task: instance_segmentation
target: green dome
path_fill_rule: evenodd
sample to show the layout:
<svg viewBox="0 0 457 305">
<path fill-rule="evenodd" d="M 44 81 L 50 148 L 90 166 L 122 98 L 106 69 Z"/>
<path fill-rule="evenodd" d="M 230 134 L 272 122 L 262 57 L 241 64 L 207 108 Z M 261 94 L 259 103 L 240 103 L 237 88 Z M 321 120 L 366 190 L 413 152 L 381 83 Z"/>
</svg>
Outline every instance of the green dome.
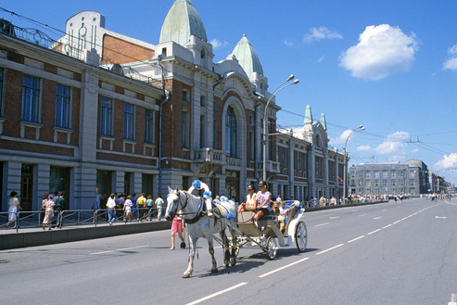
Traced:
<svg viewBox="0 0 457 305">
<path fill-rule="evenodd" d="M 256 72 L 263 76 L 263 69 L 257 54 L 255 50 L 245 35 L 238 43 L 234 49 L 232 53 L 237 59 L 249 78 L 253 78 L 253 73 Z"/>
<path fill-rule="evenodd" d="M 159 43 L 173 41 L 183 46 L 189 41 L 191 35 L 194 35 L 207 42 L 207 38 L 206 31 L 203 25 L 203 23 L 197 11 L 190 0 L 176 0 L 169 11 L 162 26 Z"/>
</svg>

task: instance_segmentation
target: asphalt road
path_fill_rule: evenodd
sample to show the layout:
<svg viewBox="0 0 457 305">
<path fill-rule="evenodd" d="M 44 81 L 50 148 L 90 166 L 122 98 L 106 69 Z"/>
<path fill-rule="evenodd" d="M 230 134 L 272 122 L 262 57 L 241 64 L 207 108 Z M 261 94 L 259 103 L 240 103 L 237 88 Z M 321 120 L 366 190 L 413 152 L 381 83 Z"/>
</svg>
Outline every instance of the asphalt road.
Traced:
<svg viewBox="0 0 457 305">
<path fill-rule="evenodd" d="M 199 258 L 195 263 L 193 278 L 183 280 L 181 276 L 187 265 L 187 250 L 170 251 L 170 232 L 162 231 L 38 247 L 0 251 L 0 298 L 2 304 L 249 304 L 444 304 L 448 305 L 452 295 L 457 293 L 457 201 L 428 201 L 423 198 L 406 201 L 305 213 L 304 219 L 308 228 L 309 239 L 307 252 L 299 253 L 295 247 L 280 248 L 277 260 L 269 261 L 259 248 L 241 248 L 236 267 L 222 268 L 222 249 L 216 248 L 216 258 L 220 267 L 217 274 L 210 274 L 211 264 L 205 240 L 199 240 Z"/>
</svg>

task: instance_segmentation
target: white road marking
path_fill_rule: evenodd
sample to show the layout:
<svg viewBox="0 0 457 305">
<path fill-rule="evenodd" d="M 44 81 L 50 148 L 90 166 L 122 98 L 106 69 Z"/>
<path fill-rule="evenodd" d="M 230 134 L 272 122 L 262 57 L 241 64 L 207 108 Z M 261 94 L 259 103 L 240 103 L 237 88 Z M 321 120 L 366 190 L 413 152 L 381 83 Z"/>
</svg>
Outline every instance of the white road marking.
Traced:
<svg viewBox="0 0 457 305">
<path fill-rule="evenodd" d="M 132 247 L 126 248 L 114 249 L 112 250 L 98 252 L 88 254 L 90 255 L 97 255 L 109 253 L 117 252 L 121 251 L 130 250 L 141 248 L 148 247 L 148 245 L 143 245 L 141 246 Z"/>
<path fill-rule="evenodd" d="M 399 223 L 403 220 L 400 220 L 396 221 L 393 223 L 394 225 Z"/>
<path fill-rule="evenodd" d="M 365 216 L 367 214 L 359 214 L 361 215 L 357 215 L 360 216 Z"/>
<path fill-rule="evenodd" d="M 337 216 L 333 217 L 329 217 L 329 219 L 336 219 L 340 217 L 341 216 Z"/>
<path fill-rule="evenodd" d="M 366 235 L 371 235 L 382 230 L 383 229 L 378 229 L 376 230 L 371 232 Z"/>
<path fill-rule="evenodd" d="M 245 282 L 243 282 L 239 284 L 228 288 L 215 293 L 202 298 L 187 304 L 185 305 L 192 305 L 197 304 L 215 297 L 225 293 L 243 286 L 249 283 Z"/>
<path fill-rule="evenodd" d="M 441 217 L 439 216 L 435 216 L 435 219 L 447 219 L 447 217 L 445 216 Z"/>
<path fill-rule="evenodd" d="M 271 271 L 266 273 L 259 276 L 257 277 L 262 278 L 277 272 L 292 266 L 307 260 L 310 258 L 308 257 L 302 259 L 297 261 L 284 266 Z"/>
<path fill-rule="evenodd" d="M 316 255 L 320 255 L 333 250 L 338 248 L 344 246 L 344 244 L 340 244 L 338 245 L 325 250 L 318 253 L 316 253 Z"/>
<path fill-rule="evenodd" d="M 394 224 L 391 224 L 387 225 L 381 228 L 384 229 L 385 229 L 392 226 Z"/>
<path fill-rule="evenodd" d="M 373 219 L 377 220 L 383 218 L 381 217 L 374 217 Z"/>
<path fill-rule="evenodd" d="M 322 223 L 322 224 L 315 225 L 315 227 L 322 226 L 329 224 L 331 223 L 327 222 L 326 223 Z"/>
<path fill-rule="evenodd" d="M 360 236 L 349 241 L 348 242 L 348 243 L 352 243 L 352 242 L 356 241 L 365 237 L 365 235 L 361 235 L 363 236 Z"/>
</svg>

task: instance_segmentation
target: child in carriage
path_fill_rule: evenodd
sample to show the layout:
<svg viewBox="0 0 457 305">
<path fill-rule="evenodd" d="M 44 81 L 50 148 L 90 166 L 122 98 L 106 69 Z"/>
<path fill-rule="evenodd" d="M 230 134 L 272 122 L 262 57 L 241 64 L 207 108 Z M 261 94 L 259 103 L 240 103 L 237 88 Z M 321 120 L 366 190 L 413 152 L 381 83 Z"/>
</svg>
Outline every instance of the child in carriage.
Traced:
<svg viewBox="0 0 457 305">
<path fill-rule="evenodd" d="M 286 201 L 280 201 L 279 214 L 278 218 L 278 222 L 279 228 L 282 233 L 285 228 L 285 225 L 287 220 L 286 217 L 286 215 L 289 211 L 288 207 L 286 210 L 285 205 Z"/>
</svg>

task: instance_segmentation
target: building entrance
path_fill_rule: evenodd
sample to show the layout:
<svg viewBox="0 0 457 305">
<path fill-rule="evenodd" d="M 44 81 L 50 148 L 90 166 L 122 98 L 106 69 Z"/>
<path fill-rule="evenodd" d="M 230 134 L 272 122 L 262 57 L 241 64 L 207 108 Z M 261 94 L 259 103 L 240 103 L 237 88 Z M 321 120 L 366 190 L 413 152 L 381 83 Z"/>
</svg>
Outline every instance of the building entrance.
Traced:
<svg viewBox="0 0 457 305">
<path fill-rule="evenodd" d="M 32 209 L 33 187 L 33 165 L 31 165 L 23 164 L 21 170 L 21 189 L 20 193 L 21 197 L 20 200 L 20 204 L 24 212 L 25 211 L 31 211 Z"/>
</svg>

